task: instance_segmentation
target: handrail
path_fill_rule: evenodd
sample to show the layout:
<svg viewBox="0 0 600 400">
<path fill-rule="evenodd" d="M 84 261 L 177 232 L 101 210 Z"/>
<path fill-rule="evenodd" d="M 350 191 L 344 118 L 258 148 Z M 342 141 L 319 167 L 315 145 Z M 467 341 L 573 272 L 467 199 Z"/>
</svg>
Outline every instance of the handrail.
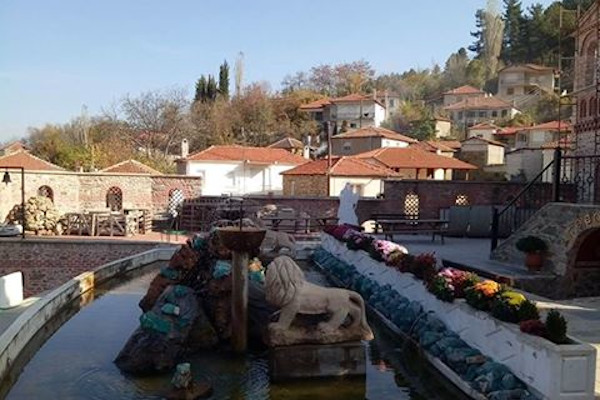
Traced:
<svg viewBox="0 0 600 400">
<path fill-rule="evenodd" d="M 554 159 L 546 165 L 546 167 L 539 173 L 509 202 L 503 209 L 498 212 L 498 216 L 500 216 L 516 203 L 524 194 L 528 192 L 531 187 L 538 182 L 537 181 L 542 178 L 542 177 L 547 171 L 554 163 Z"/>
</svg>

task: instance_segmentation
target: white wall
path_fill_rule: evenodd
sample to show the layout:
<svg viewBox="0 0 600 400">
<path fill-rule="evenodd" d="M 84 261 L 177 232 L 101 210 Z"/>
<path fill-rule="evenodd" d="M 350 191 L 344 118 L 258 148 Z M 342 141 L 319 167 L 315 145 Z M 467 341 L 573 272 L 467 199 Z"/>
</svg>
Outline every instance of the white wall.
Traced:
<svg viewBox="0 0 600 400">
<path fill-rule="evenodd" d="M 500 146 L 489 146 L 488 149 L 488 165 L 497 165 L 504 164 L 505 160 L 504 161 L 505 155 L 505 151 L 504 147 Z"/>
<path fill-rule="evenodd" d="M 385 148 L 386 147 L 390 147 L 405 148 L 409 146 L 409 143 L 402 141 L 386 139 L 384 138 L 381 143 L 381 147 Z"/>
<path fill-rule="evenodd" d="M 537 150 L 524 149 L 515 151 L 506 154 L 506 176 L 508 180 L 513 176 L 519 176 L 521 169 L 525 174 L 526 180 L 531 181 L 543 168 L 543 154 L 542 150 Z"/>
<path fill-rule="evenodd" d="M 374 106 L 375 112 L 375 126 L 378 127 L 385 121 L 386 117 L 386 109 L 376 102 Z"/>
<path fill-rule="evenodd" d="M 186 168 L 186 175 L 199 176 L 203 177 L 203 184 L 202 195 L 209 195 L 234 194 L 238 195 L 249 194 L 264 194 L 271 192 L 278 194 L 282 192 L 283 188 L 283 180 L 281 173 L 294 167 L 295 166 L 278 164 L 272 165 L 257 165 L 239 162 L 208 162 L 188 161 Z"/>
<path fill-rule="evenodd" d="M 493 136 L 496 129 L 469 129 L 468 132 L 468 138 L 475 137 L 482 137 L 489 140 L 494 140 Z"/>
<path fill-rule="evenodd" d="M 362 197 L 375 197 L 383 191 L 383 184 L 381 178 L 355 177 L 330 177 L 330 196 L 339 196 L 340 193 L 344 188 L 347 182 L 353 185 L 363 185 Z"/>
</svg>

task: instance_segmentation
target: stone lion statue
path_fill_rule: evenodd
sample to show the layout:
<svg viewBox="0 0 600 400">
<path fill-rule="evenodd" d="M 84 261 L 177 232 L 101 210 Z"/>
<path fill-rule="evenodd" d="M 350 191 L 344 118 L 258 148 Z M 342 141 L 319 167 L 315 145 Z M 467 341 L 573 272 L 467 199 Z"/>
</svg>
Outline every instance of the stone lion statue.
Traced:
<svg viewBox="0 0 600 400">
<path fill-rule="evenodd" d="M 373 334 L 367 323 L 364 302 L 361 296 L 357 293 L 346 289 L 321 287 L 306 281 L 304 273 L 296 263 L 288 256 L 279 256 L 267 267 L 265 287 L 266 300 L 273 305 L 281 308 L 278 322 L 269 324 L 269 333 L 285 337 L 270 341 L 283 345 L 302 343 L 334 343 L 355 340 L 373 340 Z M 300 337 L 291 326 L 297 314 L 306 314 L 311 315 L 326 314 L 330 317 L 325 321 L 318 324 L 316 334 L 304 330 L 300 335 L 305 334 L 305 338 Z M 349 315 L 351 322 L 348 326 L 344 326 L 344 322 Z"/>
</svg>

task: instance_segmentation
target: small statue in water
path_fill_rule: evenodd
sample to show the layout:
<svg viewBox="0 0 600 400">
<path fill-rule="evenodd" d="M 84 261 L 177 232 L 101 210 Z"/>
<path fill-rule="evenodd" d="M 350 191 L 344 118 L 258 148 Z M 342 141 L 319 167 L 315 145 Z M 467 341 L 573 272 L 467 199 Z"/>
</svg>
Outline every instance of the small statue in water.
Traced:
<svg viewBox="0 0 600 400">
<path fill-rule="evenodd" d="M 191 367 L 189 363 L 182 363 L 177 365 L 175 373 L 171 381 L 172 387 L 166 398 L 169 400 L 193 400 L 210 396 L 212 393 L 212 387 L 205 383 L 199 384 L 194 381 L 191 371 Z"/>
</svg>

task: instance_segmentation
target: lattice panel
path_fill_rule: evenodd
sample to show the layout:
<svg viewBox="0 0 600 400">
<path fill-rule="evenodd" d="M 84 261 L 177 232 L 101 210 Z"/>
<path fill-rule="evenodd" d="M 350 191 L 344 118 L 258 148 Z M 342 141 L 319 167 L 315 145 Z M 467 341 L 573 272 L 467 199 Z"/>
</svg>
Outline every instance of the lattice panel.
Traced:
<svg viewBox="0 0 600 400">
<path fill-rule="evenodd" d="M 184 200 L 184 196 L 183 192 L 179 189 L 172 189 L 169 193 L 169 198 L 167 210 L 170 215 L 174 216 L 178 216 L 181 211 L 181 207 Z"/>
<path fill-rule="evenodd" d="M 106 197 L 106 204 L 108 208 L 112 211 L 121 211 L 123 208 L 123 197 L 122 190 L 117 187 L 110 187 L 107 192 Z"/>
<path fill-rule="evenodd" d="M 416 193 L 410 193 L 406 195 L 404 205 L 404 212 L 407 217 L 413 217 L 418 218 L 420 210 L 419 197 Z"/>
<path fill-rule="evenodd" d="M 455 205 L 460 206 L 469 206 L 470 204 L 468 196 L 464 194 L 458 194 L 455 201 Z"/>
</svg>

